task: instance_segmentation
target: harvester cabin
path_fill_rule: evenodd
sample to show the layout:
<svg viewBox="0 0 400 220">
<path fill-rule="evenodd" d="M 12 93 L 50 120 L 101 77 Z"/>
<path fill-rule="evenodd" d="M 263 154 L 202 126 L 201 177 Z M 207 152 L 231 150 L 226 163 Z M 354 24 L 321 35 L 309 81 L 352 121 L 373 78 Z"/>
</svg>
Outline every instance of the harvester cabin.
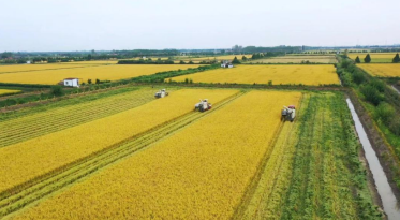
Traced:
<svg viewBox="0 0 400 220">
<path fill-rule="evenodd" d="M 79 87 L 79 82 L 78 78 L 66 78 L 64 79 L 63 80 L 63 85 L 69 87 Z"/>
</svg>

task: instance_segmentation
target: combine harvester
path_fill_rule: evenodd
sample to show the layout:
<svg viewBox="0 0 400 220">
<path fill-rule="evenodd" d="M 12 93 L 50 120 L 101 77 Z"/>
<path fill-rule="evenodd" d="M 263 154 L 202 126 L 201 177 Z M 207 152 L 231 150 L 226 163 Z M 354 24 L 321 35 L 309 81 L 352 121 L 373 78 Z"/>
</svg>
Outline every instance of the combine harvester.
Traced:
<svg viewBox="0 0 400 220">
<path fill-rule="evenodd" d="M 296 110 L 294 105 L 289 105 L 288 107 L 284 106 L 283 107 L 281 119 L 283 121 L 290 120 L 292 123 L 296 116 Z"/>
<path fill-rule="evenodd" d="M 196 103 L 195 106 L 194 111 L 202 112 L 209 111 L 207 110 L 211 109 L 211 103 L 208 102 L 208 99 L 203 99 L 205 100 L 200 100 L 200 102 Z"/>
<path fill-rule="evenodd" d="M 156 99 L 163 98 L 167 97 L 168 96 L 168 92 L 166 92 L 166 89 L 163 89 L 159 91 L 154 94 L 154 96 Z"/>
</svg>

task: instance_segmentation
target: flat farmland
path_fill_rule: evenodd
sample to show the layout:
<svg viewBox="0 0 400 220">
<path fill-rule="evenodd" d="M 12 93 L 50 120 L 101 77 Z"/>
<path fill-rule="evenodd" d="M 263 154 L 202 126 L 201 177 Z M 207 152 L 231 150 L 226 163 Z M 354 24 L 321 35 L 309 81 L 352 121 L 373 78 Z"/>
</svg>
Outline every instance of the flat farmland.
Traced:
<svg viewBox="0 0 400 220">
<path fill-rule="evenodd" d="M 206 97 L 216 103 L 221 101 L 231 96 L 237 92 L 236 90 L 216 90 L 194 89 L 192 90 L 179 90 L 166 99 L 154 101 L 148 103 L 111 116 L 102 118 L 81 124 L 77 126 L 53 133 L 49 133 L 26 141 L 0 148 L 0 192 L 28 182 L 32 179 L 53 172 L 63 166 L 88 156 L 93 153 L 114 145 L 118 143 L 166 122 L 193 111 L 193 105 L 200 97 Z M 66 144 L 59 145 L 60 140 Z M 45 120 L 52 120 L 51 117 Z M 153 93 L 149 94 L 151 98 Z"/>
<path fill-rule="evenodd" d="M 326 65 L 322 64 L 314 65 L 307 65 L 303 64 L 295 65 L 278 65 L 280 64 L 262 65 L 251 64 L 247 65 L 238 65 L 231 69 L 219 69 L 171 78 L 177 82 L 184 81 L 186 77 L 192 79 L 194 83 L 207 83 L 250 84 L 267 84 L 271 80 L 273 85 L 278 85 L 299 84 L 315 86 L 326 84 L 340 84 L 339 78 L 333 65 Z"/>
<path fill-rule="evenodd" d="M 364 63 L 362 64 L 357 64 L 357 66 L 366 71 L 370 74 L 374 76 L 385 77 L 400 77 L 400 63 L 377 64 L 368 64 Z"/>
<path fill-rule="evenodd" d="M 65 219 L 64 213 L 70 213 L 70 218 L 85 219 L 97 219 L 112 218 L 112 213 L 119 213 L 123 216 L 133 219 L 228 219 L 233 217 L 236 207 L 239 203 L 257 169 L 258 165 L 273 146 L 272 139 L 278 133 L 281 124 L 279 107 L 287 103 L 298 105 L 301 96 L 301 92 L 269 92 L 253 91 L 235 100 L 227 106 L 204 118 L 197 121 L 182 131 L 147 149 L 136 154 L 97 176 L 95 176 L 46 202 L 17 219 L 34 218 Z"/>
<path fill-rule="evenodd" d="M 263 59 L 258 59 L 249 61 L 249 63 L 299 63 L 308 61 L 312 63 L 337 63 L 337 60 L 335 56 L 284 56 L 280 57 L 274 57 Z"/>
<path fill-rule="evenodd" d="M 170 71 L 179 69 L 183 70 L 191 68 L 196 68 L 200 65 L 194 64 L 164 64 L 166 65 L 158 64 L 140 64 L 136 65 L 122 64 L 117 65 L 99 65 L 95 67 L 68 69 L 47 70 L 43 71 L 22 72 L 8 73 L 0 74 L 0 83 L 30 84 L 36 84 L 55 85 L 65 78 L 72 77 L 80 78 L 80 83 L 84 82 L 86 83 L 89 78 L 93 80 L 97 78 L 103 80 L 107 79 L 110 80 L 114 80 L 139 76 L 144 75 L 150 75 L 159 72 Z"/>
<path fill-rule="evenodd" d="M 251 91 L 238 93 L 234 90 L 219 90 L 195 90 L 182 90 L 182 94 L 190 96 L 207 95 L 217 102 L 225 97 L 230 97 L 221 105 L 213 105 L 212 109 L 205 113 L 192 112 L 169 124 L 177 123 L 177 129 L 172 132 L 167 130 L 161 139 L 154 139 L 152 135 L 157 135 L 162 130 L 154 130 L 142 139 L 132 140 L 134 144 L 124 144 L 114 150 L 137 148 L 136 144 L 149 141 L 149 145 L 86 175 L 80 174 L 86 167 L 82 165 L 76 169 L 81 181 L 71 182 L 67 176 L 65 181 L 61 177 L 56 184 L 51 178 L 48 184 L 40 183 L 37 190 L 30 194 L 31 188 L 5 197 L 0 192 L 0 217 L 17 220 L 28 219 L 290 219 L 381 219 L 379 210 L 373 205 L 371 193 L 368 188 L 365 168 L 357 157 L 360 146 L 355 135 L 350 113 L 342 93 L 327 92 L 267 91 Z M 281 106 L 294 104 L 298 112 L 294 123 L 281 121 Z M 42 197 L 42 190 L 53 187 L 56 191 L 50 191 L 50 196 Z M 113 159 L 94 157 L 97 162 Z M 173 106 L 180 100 L 167 101 Z M 184 120 L 191 118 L 195 119 L 190 123 Z M 30 198 L 35 204 L 26 203 Z M 129 122 L 120 126 L 129 127 Z M 218 98 L 214 95 L 224 93 Z"/>
<path fill-rule="evenodd" d="M 71 69 L 88 67 L 87 65 L 83 65 L 76 63 L 63 64 L 59 63 L 61 64 L 16 64 L 4 65 L 0 65 L 0 74 L 6 73 L 27 72 L 33 71 L 50 70 Z M 1 75 L 0 78 L 1 80 Z"/>
<path fill-rule="evenodd" d="M 117 64 L 118 62 L 118 60 L 91 60 L 89 61 L 76 61 L 70 63 L 72 64 Z"/>
<path fill-rule="evenodd" d="M 242 57 L 243 56 L 247 56 L 245 57 L 250 58 L 253 56 L 251 55 L 227 55 L 225 56 L 204 57 L 192 57 L 194 58 L 182 56 L 180 57 L 175 57 L 175 59 L 180 60 L 188 61 L 190 60 L 195 61 L 212 60 L 217 59 L 218 61 L 225 60 L 233 60 L 236 56 L 240 61 Z"/>
<path fill-rule="evenodd" d="M 392 60 L 396 55 L 398 53 L 370 53 L 371 61 L 373 63 L 388 62 L 392 62 Z M 354 60 L 355 60 L 358 55 L 359 58 L 361 63 L 365 63 L 364 59 L 367 55 L 367 53 L 351 53 L 347 55 L 349 57 Z"/>
</svg>

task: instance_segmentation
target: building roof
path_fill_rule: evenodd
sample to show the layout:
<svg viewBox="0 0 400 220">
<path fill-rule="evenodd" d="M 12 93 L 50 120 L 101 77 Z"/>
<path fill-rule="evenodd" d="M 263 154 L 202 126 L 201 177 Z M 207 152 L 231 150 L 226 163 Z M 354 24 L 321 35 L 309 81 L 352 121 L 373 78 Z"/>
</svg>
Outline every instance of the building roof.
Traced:
<svg viewBox="0 0 400 220">
<path fill-rule="evenodd" d="M 71 77 L 69 78 L 64 78 L 64 80 L 73 79 L 79 79 L 75 77 Z"/>
</svg>

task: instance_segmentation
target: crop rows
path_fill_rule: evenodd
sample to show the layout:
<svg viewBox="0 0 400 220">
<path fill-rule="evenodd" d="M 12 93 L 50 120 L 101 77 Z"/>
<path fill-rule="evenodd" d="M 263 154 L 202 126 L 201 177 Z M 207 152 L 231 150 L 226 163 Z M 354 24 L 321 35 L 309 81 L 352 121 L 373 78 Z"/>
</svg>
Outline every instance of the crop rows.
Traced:
<svg viewBox="0 0 400 220">
<path fill-rule="evenodd" d="M 0 194 L 0 217 L 3 217 L 13 212 L 41 199 L 46 196 L 81 179 L 86 177 L 102 168 L 130 155 L 136 151 L 146 147 L 151 144 L 160 140 L 180 129 L 218 109 L 239 97 L 241 93 L 228 98 L 213 106 L 213 111 L 203 114 L 191 113 L 164 123 L 148 132 L 142 134 L 131 138 L 95 154 L 81 160 L 51 175 L 37 179 L 28 184 L 13 188 L 13 190 L 4 192 Z"/>
<path fill-rule="evenodd" d="M 183 70 L 191 68 L 196 68 L 200 65 L 196 64 L 143 64 L 139 65 L 96 65 L 96 67 L 80 68 L 74 69 L 73 76 L 79 78 L 79 83 L 86 83 L 90 79 L 94 80 L 96 78 L 104 80 L 104 79 L 113 80 L 125 79 L 140 76 L 154 74 L 160 72 Z M 71 70 L 67 69 L 61 69 L 57 70 L 50 70 L 26 72 L 7 73 L 1 74 L 0 83 L 27 84 L 32 84 L 53 85 L 58 83 L 65 78 L 71 77 Z"/>
<path fill-rule="evenodd" d="M 16 219 L 48 218 L 91 219 L 112 217 L 114 212 L 120 218 L 128 217 L 133 219 L 154 218 L 177 219 L 225 219 L 233 216 L 235 209 L 264 155 L 271 148 L 271 140 L 280 124 L 279 111 L 270 114 L 271 110 L 276 108 L 275 104 L 282 105 L 287 102 L 296 104 L 300 96 L 299 92 L 277 92 L 253 91 L 212 114 L 202 119 L 147 149 L 139 152 L 127 159 L 50 198 L 20 215 Z M 241 117 L 245 120 L 236 120 Z M 249 137 L 249 131 L 253 136 Z M 69 213 L 66 217 L 63 213 Z"/>
<path fill-rule="evenodd" d="M 86 123 L 61 131 L 48 134 L 6 147 L 0 148 L 0 191 L 6 190 L 38 176 L 44 175 L 55 170 L 61 169 L 66 165 L 115 144 L 117 144 L 123 140 L 147 131 L 163 123 L 193 111 L 193 104 L 198 100 L 192 96 L 207 97 L 214 102 L 218 102 L 237 93 L 237 90 L 210 90 L 204 89 L 186 90 L 182 89 L 171 94 L 168 98 L 160 99 L 132 109 L 123 112 Z"/>
<path fill-rule="evenodd" d="M 224 68 L 175 77 L 171 78 L 177 82 L 181 82 L 188 78 L 192 79 L 194 83 L 218 83 L 225 84 L 223 83 L 234 84 L 266 84 L 270 83 L 273 85 L 307 85 L 314 86 L 332 84 L 341 84 L 333 64 L 321 64 L 309 65 L 295 64 L 291 65 L 279 64 L 241 64 L 243 65 L 238 65 L 231 69 L 224 69 Z"/>
<path fill-rule="evenodd" d="M 294 123 L 284 124 L 270 157 L 266 158 L 260 172 L 260 176 L 254 177 L 258 184 L 253 185 L 254 189 L 250 190 L 237 211 L 235 219 L 367 219 L 380 218 L 381 213 L 372 205 L 372 199 L 366 183 L 365 168 L 361 166 L 358 157 L 359 146 L 355 136 L 350 115 L 342 96 L 334 93 L 305 93 L 301 105 L 298 109 L 298 116 Z"/>
<path fill-rule="evenodd" d="M 0 148 L 6 146 L 24 141 L 49 133 L 58 131 L 90 121 L 101 118 L 127 110 L 144 104 L 150 101 L 154 100 L 152 90 L 148 89 L 142 89 L 131 92 L 128 92 L 110 97 L 86 103 L 75 105 L 54 109 L 49 112 L 38 113 L 36 114 L 7 121 L 0 123 L 0 127 L 6 128 L 8 129 L 0 129 Z"/>
<path fill-rule="evenodd" d="M 345 108 L 345 104 L 342 96 L 336 95 L 318 95 L 311 98 L 307 112 L 300 130 L 299 142 L 295 154 L 292 178 L 290 186 L 285 198 L 284 206 L 280 217 L 284 219 L 316 219 L 320 218 L 335 219 L 372 219 L 377 218 L 375 209 L 371 204 L 371 197 L 367 188 L 365 187 L 366 179 L 365 173 L 360 173 L 361 184 L 355 186 L 352 175 L 354 172 L 353 167 L 361 169 L 358 159 L 358 147 L 351 125 L 348 109 Z M 364 198 L 359 198 L 354 195 L 354 191 L 369 195 Z M 352 161 L 356 164 L 347 165 L 347 161 Z M 367 215 L 358 212 L 362 209 Z M 363 207 L 359 207 L 361 202 Z"/>
<path fill-rule="evenodd" d="M 259 177 L 256 177 L 256 183 L 253 190 L 249 192 L 245 201 L 243 201 L 236 214 L 234 219 L 262 219 L 266 218 L 270 219 L 274 219 L 280 216 L 279 209 L 282 204 L 282 196 L 287 189 L 290 180 L 294 154 L 295 150 L 295 146 L 298 140 L 298 136 L 297 132 L 299 124 L 297 121 L 302 119 L 296 119 L 294 123 L 284 123 L 275 143 L 273 150 L 269 158 L 265 158 L 260 171 Z M 307 105 L 309 101 L 309 94 L 302 94 L 301 107 L 298 106 L 297 118 L 302 118 L 302 112 L 307 112 Z"/>
</svg>

